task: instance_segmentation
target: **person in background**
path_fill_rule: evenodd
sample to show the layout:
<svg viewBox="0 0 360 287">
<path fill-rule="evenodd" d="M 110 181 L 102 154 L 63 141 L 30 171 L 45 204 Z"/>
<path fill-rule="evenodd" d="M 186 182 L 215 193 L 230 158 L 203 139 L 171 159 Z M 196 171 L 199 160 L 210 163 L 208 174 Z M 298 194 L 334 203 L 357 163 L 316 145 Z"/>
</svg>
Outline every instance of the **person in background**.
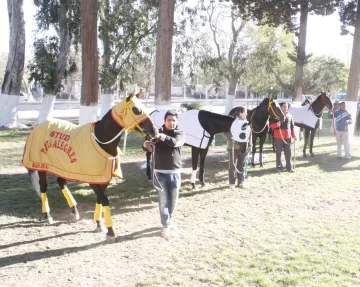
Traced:
<svg viewBox="0 0 360 287">
<path fill-rule="evenodd" d="M 231 132 L 224 133 L 227 141 L 227 146 L 229 162 L 229 187 L 233 189 L 235 187 L 236 177 L 237 179 L 237 185 L 239 188 L 246 189 L 245 180 L 245 167 L 248 154 L 250 152 L 252 145 L 252 134 L 250 126 L 247 120 L 246 121 L 247 112 L 246 108 L 241 106 L 236 109 L 235 115 L 239 121 L 236 126 L 237 126 L 241 129 L 237 131 L 232 130 Z"/>
<path fill-rule="evenodd" d="M 282 123 L 278 121 L 273 122 L 269 125 L 274 131 L 274 136 L 276 155 L 276 172 L 282 172 L 282 168 L 281 155 L 283 149 L 284 153 L 286 162 L 286 168 L 288 172 L 293 173 L 294 171 L 292 163 L 292 156 L 290 147 L 292 138 L 296 141 L 296 137 L 294 131 L 294 124 L 293 119 L 291 115 L 288 111 L 288 105 L 285 103 L 280 103 L 281 110 L 282 110 L 285 116 L 285 121 Z"/>
<path fill-rule="evenodd" d="M 175 209 L 181 185 L 181 174 L 180 172 L 182 164 L 181 157 L 181 147 L 184 145 L 185 137 L 184 133 L 177 128 L 178 114 L 172 110 L 166 112 L 164 119 L 164 124 L 155 137 L 154 141 L 146 140 L 143 144 L 143 150 L 153 152 L 152 157 L 154 161 L 153 183 L 158 193 L 159 203 L 160 219 L 162 226 L 161 237 L 168 238 L 170 229 L 172 224 L 172 219 Z"/>
<path fill-rule="evenodd" d="M 337 145 L 337 158 L 341 160 L 342 154 L 342 145 L 344 146 L 346 159 L 350 160 L 351 158 L 350 145 L 349 141 L 348 124 L 352 124 L 352 120 L 351 115 L 346 109 L 346 105 L 345 102 L 341 102 L 340 105 L 340 109 L 335 111 L 333 106 L 333 110 L 332 113 L 329 113 L 329 117 L 334 119 L 334 125 L 335 129 L 334 132 L 336 137 Z"/>
</svg>

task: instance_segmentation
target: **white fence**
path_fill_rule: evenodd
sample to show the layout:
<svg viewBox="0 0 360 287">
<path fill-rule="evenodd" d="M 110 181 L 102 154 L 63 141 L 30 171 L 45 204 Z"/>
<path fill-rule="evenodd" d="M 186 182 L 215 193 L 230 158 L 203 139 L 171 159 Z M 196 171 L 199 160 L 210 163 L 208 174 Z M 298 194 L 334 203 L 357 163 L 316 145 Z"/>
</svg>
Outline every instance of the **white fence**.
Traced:
<svg viewBox="0 0 360 287">
<path fill-rule="evenodd" d="M 184 103 L 196 103 L 202 105 L 203 109 L 219 113 L 224 113 L 226 99 L 186 99 L 180 98 L 171 98 L 171 108 L 178 108 Z M 55 100 L 54 110 L 77 110 L 80 106 L 80 101 Z M 264 99 L 234 99 L 234 106 L 244 106 L 248 108 L 248 109 L 252 109 L 259 105 L 259 103 Z M 40 111 L 41 102 L 20 102 L 18 106 L 18 111 Z M 155 103 L 153 98 L 148 99 L 143 99 L 142 102 L 149 111 L 156 109 Z M 278 99 L 278 102 L 283 102 L 292 103 L 291 99 Z M 101 102 L 99 102 L 98 107 L 100 110 Z M 120 100 L 116 100 L 114 103 L 120 102 Z"/>
</svg>

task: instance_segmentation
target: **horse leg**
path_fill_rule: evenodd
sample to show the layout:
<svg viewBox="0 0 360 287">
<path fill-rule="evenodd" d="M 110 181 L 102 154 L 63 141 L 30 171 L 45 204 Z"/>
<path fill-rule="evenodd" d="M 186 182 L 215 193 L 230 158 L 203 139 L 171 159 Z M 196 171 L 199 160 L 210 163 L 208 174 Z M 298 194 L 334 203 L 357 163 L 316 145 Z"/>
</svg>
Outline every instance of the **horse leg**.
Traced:
<svg viewBox="0 0 360 287">
<path fill-rule="evenodd" d="M 195 147 L 192 147 L 192 172 L 190 182 L 192 186 L 193 190 L 194 189 L 196 188 L 195 184 L 196 180 L 196 174 L 197 170 L 198 158 L 200 153 L 200 149 Z"/>
<path fill-rule="evenodd" d="M 54 223 L 53 222 L 53 220 L 50 214 L 50 210 L 46 193 L 47 189 L 46 172 L 40 171 L 38 172 L 39 176 L 39 182 L 41 194 L 42 206 L 42 212 L 44 216 L 43 218 L 50 224 Z"/>
<path fill-rule="evenodd" d="M 152 154 L 151 152 L 146 152 L 146 173 L 148 180 L 151 180 L 152 179 L 151 172 L 150 162 Z"/>
<path fill-rule="evenodd" d="M 304 142 L 303 155 L 304 157 L 308 156 L 306 154 L 306 149 L 309 136 L 309 134 L 310 130 L 308 128 L 304 128 L 304 134 L 305 134 L 304 138 Z"/>
<path fill-rule="evenodd" d="M 310 139 L 309 148 L 310 153 L 311 157 L 314 157 L 313 150 L 312 152 L 313 147 L 314 139 L 316 133 L 316 129 L 311 129 Z"/>
<path fill-rule="evenodd" d="M 208 148 L 204 149 L 200 149 L 200 161 L 199 176 L 199 180 L 203 187 L 205 185 L 204 178 L 204 169 L 205 159 L 208 152 Z"/>
<path fill-rule="evenodd" d="M 253 132 L 252 143 L 252 154 L 251 163 L 252 167 L 255 167 L 255 161 L 256 145 L 256 140 L 257 138 L 255 134 Z"/>
<path fill-rule="evenodd" d="M 67 180 L 63 178 L 59 177 L 57 179 L 57 183 L 58 183 L 67 202 L 71 210 L 71 214 L 73 218 L 73 220 L 79 220 L 80 218 L 79 213 L 77 208 L 77 204 L 71 193 L 67 187 Z"/>
<path fill-rule="evenodd" d="M 110 211 L 109 202 L 108 198 L 105 193 L 107 186 L 107 184 L 103 185 L 100 185 L 90 184 L 91 188 L 93 189 L 97 196 L 97 200 L 95 210 L 94 218 L 97 224 L 97 229 L 102 227 L 101 226 L 100 220 L 101 216 L 101 206 L 103 210 L 104 216 L 105 227 L 107 228 L 106 239 L 109 242 L 114 242 L 115 240 L 115 234 L 113 230 L 112 218 L 111 217 Z"/>
<path fill-rule="evenodd" d="M 259 155 L 259 159 L 260 167 L 263 167 L 263 146 L 266 139 L 266 132 L 264 135 L 260 137 L 260 144 Z"/>
</svg>

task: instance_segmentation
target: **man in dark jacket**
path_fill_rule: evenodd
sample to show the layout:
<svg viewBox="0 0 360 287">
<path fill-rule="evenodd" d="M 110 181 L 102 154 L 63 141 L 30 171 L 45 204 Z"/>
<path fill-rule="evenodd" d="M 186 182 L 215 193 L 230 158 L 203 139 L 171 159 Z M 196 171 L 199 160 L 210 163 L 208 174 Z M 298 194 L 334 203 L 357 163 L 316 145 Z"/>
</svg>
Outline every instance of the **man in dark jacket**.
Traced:
<svg viewBox="0 0 360 287">
<path fill-rule="evenodd" d="M 294 171 L 292 164 L 292 159 L 291 150 L 290 146 L 292 137 L 295 141 L 296 139 L 294 131 L 294 124 L 293 119 L 291 115 L 288 111 L 288 105 L 285 103 L 281 103 L 280 106 L 285 116 L 285 121 L 282 123 L 277 121 L 270 124 L 270 126 L 274 131 L 274 138 L 276 153 L 276 168 L 277 172 L 282 172 L 281 153 L 284 148 L 284 152 L 286 163 L 286 168 L 288 172 L 293 173 Z"/>
<path fill-rule="evenodd" d="M 165 114 L 164 120 L 164 124 L 153 141 L 145 141 L 143 145 L 143 150 L 152 151 L 152 156 L 154 163 L 153 183 L 158 193 L 159 201 L 159 206 L 161 223 L 163 227 L 161 236 L 167 238 L 169 233 L 172 222 L 172 215 L 175 209 L 181 184 L 181 175 L 180 171 L 182 163 L 181 160 L 181 148 L 184 144 L 185 140 L 185 136 L 183 132 L 177 129 L 178 114 L 174 111 L 170 110 Z"/>
</svg>

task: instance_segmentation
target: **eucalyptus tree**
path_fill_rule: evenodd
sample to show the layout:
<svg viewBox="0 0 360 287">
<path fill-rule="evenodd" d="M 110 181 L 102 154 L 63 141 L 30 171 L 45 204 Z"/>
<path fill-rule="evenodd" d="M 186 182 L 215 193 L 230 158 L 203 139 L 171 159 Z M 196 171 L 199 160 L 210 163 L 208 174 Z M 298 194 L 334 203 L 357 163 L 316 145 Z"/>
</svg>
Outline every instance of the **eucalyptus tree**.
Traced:
<svg viewBox="0 0 360 287">
<path fill-rule="evenodd" d="M 98 5 L 97 0 L 80 0 L 81 28 L 82 66 L 82 80 L 81 93 L 79 117 L 79 125 L 97 121 L 97 107 L 100 88 L 99 89 L 98 67 L 99 60 L 97 40 L 97 27 Z"/>
<path fill-rule="evenodd" d="M 47 93 L 56 94 L 60 93 L 61 83 L 68 71 L 69 62 L 74 63 L 74 60 L 70 56 L 70 51 L 71 45 L 75 45 L 76 51 L 79 42 L 80 32 L 80 4 L 79 0 L 34 0 L 34 4 L 37 8 L 35 17 L 39 33 L 48 31 L 52 27 L 54 29 L 59 40 L 57 43 L 58 46 L 56 58 L 55 80 L 54 85 Z M 34 47 L 39 44 L 38 39 L 35 40 Z"/>
<path fill-rule="evenodd" d="M 8 0 L 7 2 L 9 26 L 10 30 L 9 50 L 8 59 L 1 90 L 0 101 L 0 127 L 12 128 L 23 127 L 23 126 L 18 119 L 17 106 L 19 101 L 20 91 L 24 69 L 25 49 L 25 27 L 23 7 L 23 0 Z"/>
<path fill-rule="evenodd" d="M 327 15 L 332 14 L 339 5 L 341 0 L 259 0 L 232 0 L 234 4 L 238 5 L 240 16 L 245 19 L 251 19 L 262 25 L 271 25 L 276 27 L 284 24 L 288 31 L 294 32 L 298 38 L 298 42 L 296 48 L 296 64 L 294 94 L 294 101 L 301 101 L 303 82 L 303 75 L 304 67 L 309 60 L 310 55 L 306 53 L 306 44 L 307 20 L 309 13 L 313 13 L 317 15 Z M 299 15 L 299 24 L 297 21 L 297 15 Z"/>
<path fill-rule="evenodd" d="M 147 53 L 142 51 L 148 51 L 154 48 L 154 44 L 147 40 L 152 37 L 155 32 L 157 17 L 157 9 L 149 5 L 140 5 L 135 1 L 131 1 L 99 0 L 99 14 L 100 18 L 99 31 L 99 37 L 102 42 L 103 50 L 101 58 L 102 60 L 100 74 L 100 81 L 102 93 L 107 94 L 113 94 L 116 89 L 117 83 L 117 79 L 120 78 L 120 83 L 121 87 L 125 86 L 131 78 L 131 64 L 135 57 L 145 57 Z"/>
<path fill-rule="evenodd" d="M 359 93 L 360 79 L 360 0 L 351 0 L 342 3 L 340 10 L 340 19 L 342 23 L 342 34 L 352 33 L 353 37 L 353 44 L 351 61 L 350 65 L 349 78 L 347 88 L 347 95 L 348 107 L 354 118 L 358 109 L 356 109 Z M 360 128 L 360 120 L 358 117 L 357 124 L 358 128 Z M 354 128 L 353 124 L 350 128 Z M 354 132 L 352 130 L 351 134 Z"/>
</svg>

